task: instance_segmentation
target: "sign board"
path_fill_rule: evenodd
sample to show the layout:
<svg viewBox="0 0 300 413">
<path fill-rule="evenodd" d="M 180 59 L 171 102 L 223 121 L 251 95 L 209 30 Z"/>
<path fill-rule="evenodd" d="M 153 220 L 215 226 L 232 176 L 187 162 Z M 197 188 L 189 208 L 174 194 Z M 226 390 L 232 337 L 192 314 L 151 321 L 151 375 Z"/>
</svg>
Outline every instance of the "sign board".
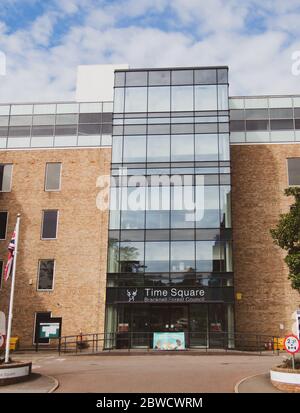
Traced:
<svg viewBox="0 0 300 413">
<path fill-rule="evenodd" d="M 296 353 L 299 351 L 300 343 L 299 339 L 296 336 L 292 335 L 288 335 L 290 336 L 286 336 L 284 342 L 284 347 L 286 351 L 292 354 Z"/>
<path fill-rule="evenodd" d="M 184 350 L 185 348 L 185 336 L 184 332 L 155 332 L 153 335 L 153 349 L 160 350 Z"/>
<path fill-rule="evenodd" d="M 60 323 L 54 322 L 50 322 L 48 323 L 40 323 L 40 327 L 39 336 L 41 338 L 59 338 L 60 336 Z"/>
</svg>

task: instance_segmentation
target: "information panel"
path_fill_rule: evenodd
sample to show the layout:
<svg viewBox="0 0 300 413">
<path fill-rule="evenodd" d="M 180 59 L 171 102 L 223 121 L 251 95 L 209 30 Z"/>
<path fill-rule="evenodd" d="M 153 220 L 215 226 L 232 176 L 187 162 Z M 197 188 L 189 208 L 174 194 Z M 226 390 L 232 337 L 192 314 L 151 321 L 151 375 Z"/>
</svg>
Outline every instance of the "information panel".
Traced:
<svg viewBox="0 0 300 413">
<path fill-rule="evenodd" d="M 153 335 L 153 348 L 157 350 L 184 350 L 185 348 L 185 336 L 184 332 L 154 332 Z"/>
</svg>

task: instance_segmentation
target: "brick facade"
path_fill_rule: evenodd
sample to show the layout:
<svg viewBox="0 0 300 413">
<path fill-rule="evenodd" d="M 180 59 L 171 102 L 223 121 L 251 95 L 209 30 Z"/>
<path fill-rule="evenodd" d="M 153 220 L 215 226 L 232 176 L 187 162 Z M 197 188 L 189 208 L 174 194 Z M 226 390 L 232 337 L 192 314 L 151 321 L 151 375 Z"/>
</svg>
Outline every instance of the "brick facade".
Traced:
<svg viewBox="0 0 300 413">
<path fill-rule="evenodd" d="M 288 185 L 287 166 L 286 158 L 300 156 L 300 144 L 261 144 L 257 145 L 237 145 L 231 146 L 232 173 L 232 203 L 233 225 L 235 292 L 242 293 L 242 299 L 237 301 L 235 306 L 236 318 L 236 332 L 253 332 L 271 334 L 281 334 L 290 333 L 292 324 L 291 316 L 300 303 L 300 295 L 290 287 L 287 267 L 284 262 L 284 254 L 281 249 L 274 245 L 269 230 L 277 224 L 280 213 L 288 212 L 289 203 L 293 200 L 287 198 L 283 192 Z M 280 324 L 284 325 L 284 329 L 280 331 Z"/>
<path fill-rule="evenodd" d="M 20 239 L 17 269 L 13 329 L 12 334 L 20 337 L 20 344 L 25 347 L 33 343 L 33 331 L 36 312 L 51 311 L 53 317 L 62 317 L 62 335 L 78 334 L 81 330 L 85 332 L 102 332 L 104 327 L 108 214 L 96 208 L 96 198 L 99 190 L 96 186 L 97 176 L 110 174 L 111 149 L 98 149 L 26 150 L 0 152 L 0 163 L 13 163 L 12 192 L 0 194 L 0 209 L 9 211 L 7 234 L 7 239 L 0 242 L 0 258 L 6 260 L 8 243 L 15 225 L 17 212 L 21 213 Z M 55 259 L 54 292 L 37 292 L 37 276 L 39 259 Z M 41 240 L 42 209 L 59 209 L 58 235 L 56 240 Z M 62 162 L 61 190 L 57 192 L 44 192 L 45 167 L 47 162 Z M 0 309 L 7 314 L 10 281 L 0 290 Z"/>
</svg>

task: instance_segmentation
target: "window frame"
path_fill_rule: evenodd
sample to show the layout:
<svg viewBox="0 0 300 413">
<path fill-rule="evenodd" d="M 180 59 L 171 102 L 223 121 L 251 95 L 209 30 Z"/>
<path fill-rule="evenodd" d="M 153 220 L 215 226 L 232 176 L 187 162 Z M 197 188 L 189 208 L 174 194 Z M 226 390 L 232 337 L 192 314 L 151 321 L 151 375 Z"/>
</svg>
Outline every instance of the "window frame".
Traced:
<svg viewBox="0 0 300 413">
<path fill-rule="evenodd" d="M 59 214 L 59 210 L 57 209 L 43 209 L 42 212 L 41 232 L 41 234 L 40 239 L 44 241 L 53 240 L 57 240 L 58 238 L 58 230 Z M 44 222 L 45 212 L 47 212 L 48 211 L 57 211 L 57 215 L 56 230 L 56 237 L 54 238 L 44 238 L 43 236 L 43 232 Z"/>
<path fill-rule="evenodd" d="M 44 185 L 44 191 L 47 192 L 57 192 L 61 191 L 62 172 L 62 162 L 46 162 L 45 172 Z M 59 164 L 60 166 L 59 183 L 59 189 L 47 189 L 46 184 L 47 184 L 48 170 L 48 165 L 50 164 Z"/>
<path fill-rule="evenodd" d="M 288 187 L 300 187 L 300 176 L 299 179 L 299 184 L 290 184 L 290 179 L 289 166 L 289 162 L 287 162 L 291 159 L 299 159 L 299 164 L 300 162 L 300 155 L 299 157 L 295 157 L 296 156 L 292 157 L 287 157 L 286 160 L 287 179 L 287 183 Z"/>
<path fill-rule="evenodd" d="M 0 190 L 0 193 L 10 193 L 12 190 L 12 183 L 13 169 L 13 165 L 14 167 L 13 163 L 0 163 L 1 166 L 2 164 L 4 168 L 3 171 L 2 184 L 3 186 L 3 182 L 4 172 L 5 166 L 11 166 L 11 171 L 9 185 L 9 190 L 7 191 Z"/>
<path fill-rule="evenodd" d="M 56 262 L 57 261 L 53 258 L 43 258 L 38 260 L 37 278 L 36 289 L 37 292 L 52 292 L 54 291 L 55 283 Z M 50 289 L 43 289 L 39 288 L 40 272 L 41 261 L 53 261 L 53 271 L 52 284 L 52 288 Z"/>
</svg>

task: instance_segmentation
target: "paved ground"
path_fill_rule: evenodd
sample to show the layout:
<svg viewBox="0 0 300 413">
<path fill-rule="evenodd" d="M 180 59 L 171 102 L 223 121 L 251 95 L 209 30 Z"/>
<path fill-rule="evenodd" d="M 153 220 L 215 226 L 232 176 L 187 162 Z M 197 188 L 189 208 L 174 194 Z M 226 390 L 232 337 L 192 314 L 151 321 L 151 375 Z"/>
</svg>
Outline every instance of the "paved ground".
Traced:
<svg viewBox="0 0 300 413">
<path fill-rule="evenodd" d="M 59 382 L 59 386 L 56 392 L 144 392 L 148 393 L 153 392 L 198 392 L 234 392 L 235 385 L 242 379 L 249 376 L 266 373 L 271 367 L 280 363 L 283 357 L 267 353 L 263 355 L 226 355 L 222 354 L 214 355 L 142 355 L 70 356 L 58 356 L 54 354 L 41 354 L 18 355 L 14 359 L 33 360 L 33 372 L 55 377 Z M 259 392 L 263 383 L 254 383 L 253 392 Z"/>
<path fill-rule="evenodd" d="M 52 377 L 47 376 L 35 373 L 33 373 L 28 381 L 22 382 L 17 384 L 4 386 L 0 386 L 0 394 L 3 393 L 47 393 L 53 391 L 58 385 L 58 381 Z"/>
<path fill-rule="evenodd" d="M 270 381 L 270 377 L 269 373 L 266 374 L 257 375 L 250 377 L 249 377 L 242 381 L 237 387 L 237 392 L 240 393 L 283 393 L 275 387 L 274 387 Z"/>
</svg>

